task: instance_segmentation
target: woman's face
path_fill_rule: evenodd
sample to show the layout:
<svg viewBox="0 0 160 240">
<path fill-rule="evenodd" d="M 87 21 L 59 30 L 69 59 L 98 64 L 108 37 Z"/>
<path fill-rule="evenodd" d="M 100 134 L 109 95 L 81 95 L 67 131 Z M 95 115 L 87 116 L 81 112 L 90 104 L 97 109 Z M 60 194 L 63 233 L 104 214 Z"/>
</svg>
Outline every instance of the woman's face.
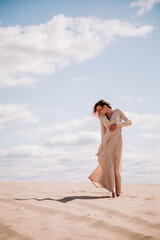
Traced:
<svg viewBox="0 0 160 240">
<path fill-rule="evenodd" d="M 98 113 L 102 114 L 100 115 L 105 115 L 106 114 L 106 110 L 107 106 L 105 104 L 103 107 L 99 105 L 98 105 L 96 109 L 97 109 Z"/>
</svg>

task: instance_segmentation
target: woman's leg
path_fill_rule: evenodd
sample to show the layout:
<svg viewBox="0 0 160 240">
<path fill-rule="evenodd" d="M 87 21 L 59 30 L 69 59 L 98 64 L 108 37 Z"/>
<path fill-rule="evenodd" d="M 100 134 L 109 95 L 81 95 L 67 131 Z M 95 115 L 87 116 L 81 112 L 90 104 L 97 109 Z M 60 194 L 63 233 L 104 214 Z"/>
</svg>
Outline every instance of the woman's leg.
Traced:
<svg viewBox="0 0 160 240">
<path fill-rule="evenodd" d="M 115 192 L 112 192 L 112 198 L 115 198 Z"/>
<path fill-rule="evenodd" d="M 119 169 L 120 168 L 116 169 L 115 170 L 115 179 L 116 193 L 117 196 L 120 196 L 121 192 L 121 175 Z"/>
<path fill-rule="evenodd" d="M 115 174 L 115 181 L 116 195 L 119 196 L 120 196 L 121 192 L 121 154 L 119 154 L 119 155 L 115 160 L 114 172 Z"/>
<path fill-rule="evenodd" d="M 121 195 L 121 179 L 122 163 L 122 138 L 121 134 L 117 145 L 117 147 L 116 152 L 114 165 L 115 181 L 116 195 L 119 196 Z"/>
</svg>

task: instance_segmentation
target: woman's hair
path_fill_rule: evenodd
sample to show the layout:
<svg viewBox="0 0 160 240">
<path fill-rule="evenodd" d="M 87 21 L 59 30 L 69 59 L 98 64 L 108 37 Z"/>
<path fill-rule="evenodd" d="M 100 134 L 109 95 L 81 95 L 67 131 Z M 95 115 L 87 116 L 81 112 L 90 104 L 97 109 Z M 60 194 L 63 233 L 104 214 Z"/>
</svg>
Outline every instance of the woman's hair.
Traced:
<svg viewBox="0 0 160 240">
<path fill-rule="evenodd" d="M 104 104 L 105 105 L 109 108 L 112 109 L 111 104 L 108 102 L 102 99 L 96 103 L 95 104 L 93 108 L 92 116 L 96 116 L 95 115 L 97 116 L 97 114 L 99 119 L 100 117 L 100 115 L 97 110 L 97 106 L 101 106 L 103 109 Z"/>
</svg>

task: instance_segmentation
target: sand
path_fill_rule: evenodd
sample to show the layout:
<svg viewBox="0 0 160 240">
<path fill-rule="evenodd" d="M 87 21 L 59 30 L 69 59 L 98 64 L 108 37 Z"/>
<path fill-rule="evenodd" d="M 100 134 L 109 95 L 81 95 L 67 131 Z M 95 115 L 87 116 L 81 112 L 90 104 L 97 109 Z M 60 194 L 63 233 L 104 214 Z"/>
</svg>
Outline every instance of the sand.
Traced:
<svg viewBox="0 0 160 240">
<path fill-rule="evenodd" d="M 95 188 L 92 183 L 42 183 L 22 182 L 6 183 L 0 182 L 0 240 L 70 240 L 90 239 L 105 240 L 128 240 L 132 239 L 137 240 L 141 239 L 146 240 L 154 239 L 156 240 L 160 239 L 160 185 L 148 184 L 123 184 L 122 195 L 116 199 L 111 198 L 111 194 L 104 189 Z"/>
</svg>

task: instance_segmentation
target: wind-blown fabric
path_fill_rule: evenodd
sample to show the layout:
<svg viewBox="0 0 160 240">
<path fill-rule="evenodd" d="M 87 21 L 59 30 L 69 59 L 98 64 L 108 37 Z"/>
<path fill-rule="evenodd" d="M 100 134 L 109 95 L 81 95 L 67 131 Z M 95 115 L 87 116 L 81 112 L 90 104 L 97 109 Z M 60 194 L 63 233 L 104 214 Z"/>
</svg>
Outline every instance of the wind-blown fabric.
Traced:
<svg viewBox="0 0 160 240">
<path fill-rule="evenodd" d="M 108 120 L 106 116 L 100 116 L 101 132 L 101 143 L 99 147 L 98 152 L 96 155 L 98 156 L 98 163 L 99 163 L 97 167 L 92 174 L 88 177 L 96 187 L 106 188 L 108 191 L 112 192 L 112 193 L 116 191 L 117 195 L 121 193 L 121 183 L 122 161 L 122 134 L 121 132 L 123 127 L 131 125 L 132 123 L 120 109 L 115 109 L 113 112 L 110 120 Z M 118 124 L 116 130 L 112 132 L 109 130 L 109 126 L 113 124 L 114 123 Z"/>
</svg>

